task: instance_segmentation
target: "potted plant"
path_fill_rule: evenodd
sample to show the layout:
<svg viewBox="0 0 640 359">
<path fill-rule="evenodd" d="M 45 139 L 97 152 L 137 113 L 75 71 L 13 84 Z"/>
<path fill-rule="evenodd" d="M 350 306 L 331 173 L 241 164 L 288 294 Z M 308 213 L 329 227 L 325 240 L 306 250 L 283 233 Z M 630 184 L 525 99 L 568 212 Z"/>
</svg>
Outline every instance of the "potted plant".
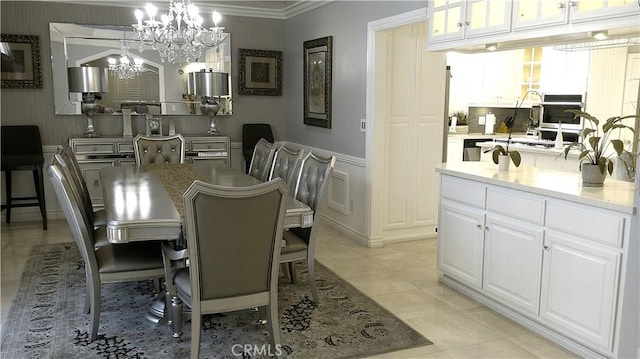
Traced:
<svg viewBox="0 0 640 359">
<path fill-rule="evenodd" d="M 587 124 L 581 133 L 582 137 L 582 142 L 573 142 L 564 148 L 562 153 L 566 159 L 570 150 L 575 148 L 580 151 L 578 158 L 579 168 L 582 173 L 583 186 L 596 187 L 602 187 L 606 176 L 607 171 L 611 176 L 614 169 L 614 158 L 611 147 L 619 157 L 624 151 L 624 144 L 622 140 L 610 138 L 613 130 L 618 129 L 627 129 L 634 132 L 633 128 L 623 124 L 622 121 L 629 118 L 635 118 L 635 115 L 609 117 L 600 127 L 600 120 L 586 112 L 579 110 L 566 110 L 574 115 L 574 118 L 581 117 L 585 119 Z"/>
<path fill-rule="evenodd" d="M 485 151 L 485 153 L 492 152 L 492 159 L 494 163 L 499 165 L 499 170 L 504 170 L 508 169 L 509 163 L 511 160 L 517 168 L 521 162 L 521 157 L 520 153 L 514 150 L 510 150 L 509 148 L 512 136 L 512 132 L 513 126 L 515 122 L 515 116 L 509 116 L 504 120 L 504 124 L 507 128 L 509 134 L 507 139 L 506 146 L 497 145 Z"/>
</svg>

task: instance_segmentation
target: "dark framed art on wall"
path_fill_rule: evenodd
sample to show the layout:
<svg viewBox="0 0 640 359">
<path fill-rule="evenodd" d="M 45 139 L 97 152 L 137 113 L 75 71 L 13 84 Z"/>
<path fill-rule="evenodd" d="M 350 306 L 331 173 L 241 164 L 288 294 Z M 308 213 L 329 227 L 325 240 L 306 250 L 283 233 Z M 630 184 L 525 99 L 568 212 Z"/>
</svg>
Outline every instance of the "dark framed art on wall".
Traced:
<svg viewBox="0 0 640 359">
<path fill-rule="evenodd" d="M 39 40 L 39 36 L 35 35 L 28 35 L 6 34 L 1 34 L 1 67 L 0 76 L 2 88 L 42 88 L 42 78 L 40 58 Z"/>
<path fill-rule="evenodd" d="M 262 50 L 239 49 L 239 84 L 238 89 L 240 95 L 251 95 L 282 96 L 282 51 Z"/>
<path fill-rule="evenodd" d="M 303 66 L 304 118 L 304 124 L 327 128 L 331 128 L 331 104 L 332 82 L 332 36 L 329 36 L 304 42 Z"/>
</svg>

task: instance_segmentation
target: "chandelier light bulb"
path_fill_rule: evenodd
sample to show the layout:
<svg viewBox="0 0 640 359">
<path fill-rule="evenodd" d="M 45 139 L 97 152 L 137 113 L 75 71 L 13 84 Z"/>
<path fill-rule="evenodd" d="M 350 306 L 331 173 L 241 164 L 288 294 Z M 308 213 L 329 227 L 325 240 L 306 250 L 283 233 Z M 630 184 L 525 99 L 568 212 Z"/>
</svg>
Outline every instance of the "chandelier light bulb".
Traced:
<svg viewBox="0 0 640 359">
<path fill-rule="evenodd" d="M 108 58 L 108 62 L 111 68 L 112 65 L 116 65 L 117 64 L 117 60 L 114 58 Z"/>
<path fill-rule="evenodd" d="M 138 25 L 142 25 L 142 21 L 144 17 L 144 12 L 142 10 L 138 9 L 136 9 L 135 12 L 135 16 L 137 20 L 138 24 Z"/>
<path fill-rule="evenodd" d="M 159 21 L 155 20 L 157 14 L 157 8 L 150 4 L 146 7 L 149 20 L 138 19 L 138 12 L 136 11 L 137 24 L 133 24 L 134 31 L 133 38 L 140 43 L 139 51 L 143 52 L 145 47 L 149 46 L 159 54 L 162 62 L 168 61 L 175 64 L 180 63 L 188 63 L 198 60 L 202 54 L 204 48 L 217 48 L 226 38 L 228 34 L 223 32 L 224 28 L 216 25 L 221 19 L 220 14 L 216 11 L 212 14 L 215 27 L 209 29 L 203 28 L 203 18 L 199 14 L 198 8 L 192 4 L 190 0 L 169 0 L 169 12 L 159 15 Z"/>
<path fill-rule="evenodd" d="M 221 16 L 218 12 L 214 10 L 212 13 L 212 19 L 214 23 L 214 26 L 217 27 L 217 23 L 221 21 Z"/>
</svg>

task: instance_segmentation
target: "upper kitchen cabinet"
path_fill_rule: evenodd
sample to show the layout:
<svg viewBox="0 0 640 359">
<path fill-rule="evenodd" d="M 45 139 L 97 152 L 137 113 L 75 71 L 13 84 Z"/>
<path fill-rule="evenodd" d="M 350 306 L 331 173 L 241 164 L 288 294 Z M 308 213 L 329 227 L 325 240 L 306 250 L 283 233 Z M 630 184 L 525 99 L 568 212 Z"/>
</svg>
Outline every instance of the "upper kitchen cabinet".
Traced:
<svg viewBox="0 0 640 359">
<path fill-rule="evenodd" d="M 438 42 L 454 40 L 458 40 L 491 34 L 508 32 L 510 28 L 511 3 L 506 1 L 476 0 L 463 1 L 461 0 L 437 0 L 433 2 L 431 21 L 429 23 L 430 42 Z"/>
<path fill-rule="evenodd" d="M 428 20 L 429 26 L 428 51 L 455 51 L 469 53 L 485 52 L 487 44 L 496 44 L 498 50 L 507 50 L 538 46 L 544 46 L 591 41 L 590 36 L 594 32 L 607 30 L 610 38 L 637 37 L 640 32 L 640 4 L 635 0 L 527 0 L 514 1 L 493 0 L 435 0 L 432 6 L 428 7 Z"/>
<path fill-rule="evenodd" d="M 638 5 L 635 0 L 575 0 L 571 1 L 563 0 L 559 1 L 545 0 L 523 0 L 513 2 L 512 30 L 516 31 L 523 29 L 537 28 L 544 27 L 589 21 L 600 19 L 607 19 L 625 16 L 634 11 L 638 11 Z"/>
</svg>

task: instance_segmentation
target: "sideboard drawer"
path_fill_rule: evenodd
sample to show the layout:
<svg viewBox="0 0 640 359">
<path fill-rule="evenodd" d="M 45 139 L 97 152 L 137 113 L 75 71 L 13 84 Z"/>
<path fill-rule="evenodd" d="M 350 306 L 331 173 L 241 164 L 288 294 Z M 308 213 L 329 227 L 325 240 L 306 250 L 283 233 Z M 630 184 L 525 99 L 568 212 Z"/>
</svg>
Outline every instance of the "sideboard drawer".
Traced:
<svg viewBox="0 0 640 359">
<path fill-rule="evenodd" d="M 191 151 L 199 152 L 200 151 L 206 151 L 204 152 L 213 151 L 227 151 L 227 144 L 224 142 L 206 142 L 195 141 L 191 142 Z"/>
<path fill-rule="evenodd" d="M 133 144 L 132 142 L 130 143 L 117 143 L 118 153 L 125 153 L 127 154 L 132 153 L 134 152 L 133 148 Z"/>
<path fill-rule="evenodd" d="M 111 154 L 115 153 L 114 143 L 95 143 L 93 144 L 75 144 L 73 149 L 76 154 L 86 155 L 97 154 Z"/>
<path fill-rule="evenodd" d="M 485 197 L 486 187 L 478 182 L 451 176 L 442 175 L 441 178 L 441 196 L 462 203 L 479 208 L 485 208 Z"/>
</svg>

